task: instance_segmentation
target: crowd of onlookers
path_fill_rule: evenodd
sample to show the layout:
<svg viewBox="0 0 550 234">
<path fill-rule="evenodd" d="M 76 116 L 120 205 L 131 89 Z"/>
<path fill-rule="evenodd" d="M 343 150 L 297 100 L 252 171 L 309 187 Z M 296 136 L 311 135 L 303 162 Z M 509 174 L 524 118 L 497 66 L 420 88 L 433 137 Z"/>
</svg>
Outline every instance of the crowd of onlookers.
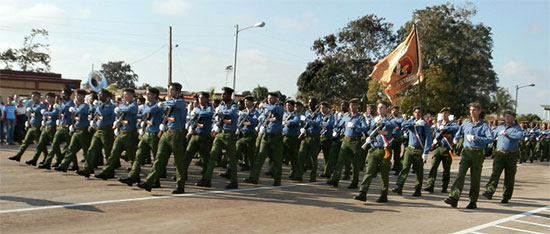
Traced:
<svg viewBox="0 0 550 234">
<path fill-rule="evenodd" d="M 0 100 L 0 142 L 3 144 L 14 145 L 22 142 L 25 136 L 25 122 L 27 121 L 26 108 L 30 105 L 32 105 L 32 101 L 24 99 L 16 95 L 7 97 L 6 103 L 4 100 Z"/>
</svg>

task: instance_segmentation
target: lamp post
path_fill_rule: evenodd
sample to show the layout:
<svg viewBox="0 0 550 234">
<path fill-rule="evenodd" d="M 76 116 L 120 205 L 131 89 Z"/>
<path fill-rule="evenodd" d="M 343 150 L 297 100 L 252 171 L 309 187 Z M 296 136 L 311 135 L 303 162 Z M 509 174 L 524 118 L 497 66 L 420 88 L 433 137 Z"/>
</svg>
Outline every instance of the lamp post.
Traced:
<svg viewBox="0 0 550 234">
<path fill-rule="evenodd" d="M 239 24 L 235 25 L 235 46 L 234 55 L 233 74 L 233 87 L 232 87 L 234 91 L 233 94 L 233 98 L 235 94 L 236 82 L 236 71 L 237 65 L 236 67 L 237 61 L 237 54 L 238 40 L 238 36 L 239 32 L 244 31 L 244 30 L 256 27 L 263 27 L 265 26 L 265 22 L 259 22 L 255 24 L 241 29 L 239 29 Z"/>
<path fill-rule="evenodd" d="M 527 87 L 533 87 L 536 85 L 533 83 L 531 84 L 522 86 L 516 85 L 515 102 L 514 113 L 518 114 L 517 113 L 518 99 L 518 93 L 519 89 Z"/>
</svg>

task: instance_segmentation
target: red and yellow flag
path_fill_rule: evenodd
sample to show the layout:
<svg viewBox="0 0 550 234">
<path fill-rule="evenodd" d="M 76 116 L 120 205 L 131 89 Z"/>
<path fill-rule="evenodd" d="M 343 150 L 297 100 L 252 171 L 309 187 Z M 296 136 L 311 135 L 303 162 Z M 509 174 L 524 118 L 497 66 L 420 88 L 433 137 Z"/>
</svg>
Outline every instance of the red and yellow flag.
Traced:
<svg viewBox="0 0 550 234">
<path fill-rule="evenodd" d="M 423 80 L 422 69 L 422 60 L 419 40 L 416 31 L 415 26 L 406 39 L 393 51 L 376 65 L 370 76 L 371 78 L 375 79 L 381 84 L 386 87 L 385 93 L 391 102 L 395 105 L 395 95 L 404 89 L 419 82 L 419 80 Z"/>
</svg>

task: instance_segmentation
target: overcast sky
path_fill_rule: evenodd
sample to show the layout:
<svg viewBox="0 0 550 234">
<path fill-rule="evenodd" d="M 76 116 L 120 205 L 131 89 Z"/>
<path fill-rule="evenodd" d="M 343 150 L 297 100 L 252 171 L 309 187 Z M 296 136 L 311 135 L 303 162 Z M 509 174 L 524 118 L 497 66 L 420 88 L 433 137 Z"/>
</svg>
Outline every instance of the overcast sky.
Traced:
<svg viewBox="0 0 550 234">
<path fill-rule="evenodd" d="M 414 10 L 446 2 L 442 1 L 332 1 L 314 0 L 286 1 L 236 0 L 226 1 L 216 0 L 167 0 L 139 1 L 133 0 L 50 1 L 0 0 L 0 51 L 10 48 L 19 48 L 32 28 L 44 28 L 51 34 L 47 40 L 39 40 L 50 44 L 52 72 L 60 73 L 66 78 L 86 80 L 93 63 L 97 69 L 102 62 L 122 60 L 130 64 L 139 77 L 139 82 L 165 86 L 167 82 L 168 66 L 168 26 L 173 25 L 173 42 L 179 46 L 173 50 L 173 79 L 183 84 L 186 90 L 195 91 L 206 90 L 213 86 L 218 90 L 224 85 L 232 86 L 232 74 L 228 76 L 225 67 L 233 64 L 234 38 L 234 25 L 238 23 L 241 28 L 263 21 L 267 22 L 264 28 L 252 28 L 239 33 L 239 41 L 237 71 L 237 91 L 250 90 L 259 85 L 268 87 L 272 91 L 278 90 L 290 96 L 295 96 L 297 77 L 316 56 L 310 49 L 314 39 L 336 32 L 350 21 L 367 14 L 375 14 L 394 24 L 395 31 L 410 19 Z M 518 112 L 542 114 L 541 104 L 550 104 L 550 1 L 546 0 L 508 1 L 483 1 L 475 3 L 479 13 L 473 19 L 473 23 L 482 23 L 492 28 L 494 44 L 492 62 L 500 80 L 499 85 L 509 89 L 514 99 L 516 85 L 537 84 L 534 88 L 529 87 L 520 90 Z M 463 5 L 464 1 L 451 1 L 457 5 Z"/>
</svg>

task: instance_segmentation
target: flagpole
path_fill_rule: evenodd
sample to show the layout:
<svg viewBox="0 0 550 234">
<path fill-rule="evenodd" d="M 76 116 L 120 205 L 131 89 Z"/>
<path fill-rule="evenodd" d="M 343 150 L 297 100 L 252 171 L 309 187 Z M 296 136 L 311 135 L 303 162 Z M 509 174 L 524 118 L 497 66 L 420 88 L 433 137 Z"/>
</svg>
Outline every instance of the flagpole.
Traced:
<svg viewBox="0 0 550 234">
<path fill-rule="evenodd" d="M 417 31 L 416 23 L 413 23 L 413 27 L 415 32 L 416 45 L 415 50 L 416 48 L 416 53 L 418 65 L 418 69 L 420 65 L 421 61 L 420 60 L 418 48 L 420 46 L 419 39 Z M 420 108 L 422 111 L 423 114 L 424 112 L 423 108 L 422 91 L 422 82 L 420 78 L 421 77 L 417 75 L 419 84 L 419 97 L 420 105 L 419 103 Z"/>
</svg>

